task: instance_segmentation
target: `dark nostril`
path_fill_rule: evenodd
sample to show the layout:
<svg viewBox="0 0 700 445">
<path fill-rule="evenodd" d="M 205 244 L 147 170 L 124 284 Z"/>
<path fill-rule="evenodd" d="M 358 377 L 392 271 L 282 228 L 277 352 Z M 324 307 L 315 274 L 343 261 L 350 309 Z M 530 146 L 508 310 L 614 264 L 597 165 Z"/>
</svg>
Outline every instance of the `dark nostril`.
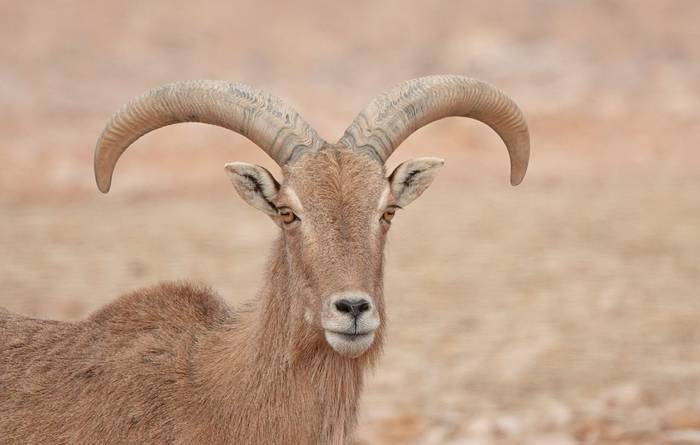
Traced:
<svg viewBox="0 0 700 445">
<path fill-rule="evenodd" d="M 344 313 L 348 313 L 352 311 L 352 304 L 349 300 L 343 299 L 336 302 L 335 301 L 335 306 L 337 310 Z"/>
<path fill-rule="evenodd" d="M 335 306 L 338 311 L 344 313 L 349 313 L 356 317 L 362 313 L 368 311 L 371 307 L 370 303 L 364 299 L 356 300 L 352 300 L 342 299 L 335 302 Z"/>
</svg>

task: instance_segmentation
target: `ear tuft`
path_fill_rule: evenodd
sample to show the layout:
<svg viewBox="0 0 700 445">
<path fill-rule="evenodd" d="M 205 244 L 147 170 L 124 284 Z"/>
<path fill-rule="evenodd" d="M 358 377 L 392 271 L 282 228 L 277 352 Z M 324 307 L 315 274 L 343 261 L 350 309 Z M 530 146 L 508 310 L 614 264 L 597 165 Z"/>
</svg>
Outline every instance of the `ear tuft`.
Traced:
<svg viewBox="0 0 700 445">
<path fill-rule="evenodd" d="M 270 215 L 277 215 L 277 210 L 274 201 L 280 188 L 279 184 L 274 178 L 269 171 L 262 167 L 244 162 L 233 162 L 225 165 L 226 170 L 233 185 L 240 196 L 245 201 L 250 205 Z"/>
<path fill-rule="evenodd" d="M 420 196 L 434 180 L 440 167 L 444 165 L 444 159 L 433 157 L 423 157 L 406 161 L 398 166 L 390 176 L 389 180 L 392 192 L 396 201 L 396 205 L 403 207 L 407 205 Z"/>
</svg>

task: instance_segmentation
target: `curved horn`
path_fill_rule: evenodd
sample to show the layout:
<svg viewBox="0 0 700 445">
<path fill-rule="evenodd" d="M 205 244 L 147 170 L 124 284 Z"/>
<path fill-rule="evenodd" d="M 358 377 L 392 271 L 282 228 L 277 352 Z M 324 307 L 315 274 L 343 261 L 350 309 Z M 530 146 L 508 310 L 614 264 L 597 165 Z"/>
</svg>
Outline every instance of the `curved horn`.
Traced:
<svg viewBox="0 0 700 445">
<path fill-rule="evenodd" d="M 245 136 L 261 148 L 280 165 L 287 163 L 297 152 L 310 148 L 317 149 L 322 145 L 322 141 L 316 133 L 295 110 L 274 96 L 242 84 L 221 81 L 200 80 L 171 83 L 151 90 L 134 99 L 125 105 L 111 117 L 96 144 L 94 166 L 98 188 L 104 193 L 109 191 L 114 168 L 119 158 L 129 145 L 148 132 L 168 125 L 185 122 L 201 122 L 226 128 Z"/>
<path fill-rule="evenodd" d="M 512 100 L 498 89 L 488 84 L 468 77 L 449 75 L 440 75 L 419 78 L 402 83 L 378 96 L 364 108 L 348 128 L 339 143 L 360 150 L 368 150 L 384 162 L 393 152 L 410 134 L 427 124 L 446 117 L 455 116 L 469 117 L 481 121 L 495 130 L 504 142 L 509 152 L 511 168 L 511 184 L 516 185 L 521 182 L 526 172 L 529 159 L 530 144 L 528 127 L 522 112 Z"/>
</svg>

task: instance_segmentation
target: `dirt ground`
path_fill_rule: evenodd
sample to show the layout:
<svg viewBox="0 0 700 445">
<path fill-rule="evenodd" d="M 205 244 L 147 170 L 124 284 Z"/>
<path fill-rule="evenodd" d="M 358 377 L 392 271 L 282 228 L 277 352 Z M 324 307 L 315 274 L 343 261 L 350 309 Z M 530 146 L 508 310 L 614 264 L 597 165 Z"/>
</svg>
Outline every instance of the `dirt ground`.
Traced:
<svg viewBox="0 0 700 445">
<path fill-rule="evenodd" d="M 508 91 L 523 108 L 531 124 L 534 154 L 526 181 L 515 189 L 508 185 L 507 155 L 496 135 L 480 123 L 452 118 L 419 130 L 390 160 L 389 168 L 410 157 L 433 155 L 448 159 L 442 174 L 426 194 L 396 217 L 387 250 L 386 291 L 390 325 L 385 355 L 364 390 L 357 444 L 475 445 L 496 444 L 700 444 L 700 69 L 700 1 L 621 1 L 385 2 L 355 1 L 341 8 L 338 3 L 307 0 L 292 3 L 126 2 L 0 2 L 0 307 L 35 316 L 77 320 L 127 290 L 164 280 L 185 278 L 207 282 L 234 303 L 254 296 L 276 227 L 236 197 L 221 166 L 236 159 L 279 170 L 244 138 L 214 127 L 190 124 L 160 130 L 141 139 L 118 165 L 112 193 L 99 195 L 91 171 L 92 147 L 108 116 L 126 100 L 152 86 L 182 78 L 234 79 L 265 88 L 289 101 L 327 139 L 334 140 L 374 94 L 402 80 L 433 73 L 461 73 L 486 80 Z"/>
</svg>

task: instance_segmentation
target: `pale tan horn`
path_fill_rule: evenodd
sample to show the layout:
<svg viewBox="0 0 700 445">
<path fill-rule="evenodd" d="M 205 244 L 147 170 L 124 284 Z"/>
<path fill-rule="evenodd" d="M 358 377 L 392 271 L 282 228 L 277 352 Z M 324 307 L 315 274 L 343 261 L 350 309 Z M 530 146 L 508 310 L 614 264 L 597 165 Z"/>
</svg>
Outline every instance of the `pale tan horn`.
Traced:
<svg viewBox="0 0 700 445">
<path fill-rule="evenodd" d="M 467 77 L 451 75 L 437 75 L 415 79 L 402 83 L 378 96 L 363 109 L 348 128 L 339 143 L 360 150 L 366 150 L 375 155 L 384 162 L 403 141 L 415 131 L 427 124 L 446 117 L 455 116 L 469 117 L 480 121 L 491 127 L 503 140 L 509 152 L 511 168 L 511 184 L 516 185 L 520 183 L 525 175 L 529 161 L 530 143 L 528 127 L 522 112 L 510 98 L 498 89 L 486 83 Z"/>
<path fill-rule="evenodd" d="M 114 168 L 119 158 L 129 145 L 148 132 L 168 125 L 185 122 L 201 122 L 226 128 L 245 136 L 260 147 L 279 165 L 283 165 L 300 152 L 309 149 L 318 149 L 324 144 L 317 134 L 301 117 L 295 110 L 271 94 L 241 84 L 222 81 L 197 80 L 172 83 L 153 89 L 134 99 L 125 105 L 111 117 L 97 142 L 95 151 L 94 168 L 98 188 L 104 193 L 109 191 Z"/>
</svg>

